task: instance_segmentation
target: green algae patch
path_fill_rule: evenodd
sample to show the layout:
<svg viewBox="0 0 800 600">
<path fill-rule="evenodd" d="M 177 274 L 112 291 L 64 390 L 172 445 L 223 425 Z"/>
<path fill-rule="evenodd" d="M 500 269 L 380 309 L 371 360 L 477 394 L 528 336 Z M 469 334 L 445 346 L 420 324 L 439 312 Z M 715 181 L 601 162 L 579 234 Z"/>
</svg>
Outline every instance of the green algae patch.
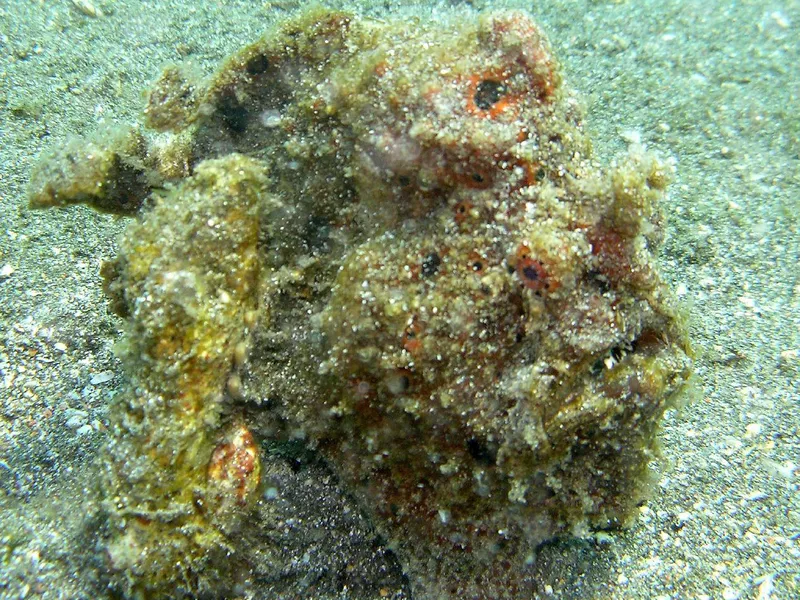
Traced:
<svg viewBox="0 0 800 600">
<path fill-rule="evenodd" d="M 521 598 L 532 594 L 530 561 L 538 544 L 554 536 L 630 524 L 651 483 L 647 464 L 654 457 L 658 424 L 691 375 L 691 354 L 685 330 L 655 263 L 665 224 L 661 203 L 673 167 L 637 145 L 608 168 L 598 162 L 583 128 L 580 104 L 564 82 L 545 35 L 523 12 L 498 12 L 433 25 L 399 20 L 381 22 L 318 8 L 285 23 L 229 58 L 204 82 L 188 69 L 169 66 L 152 90 L 135 152 L 125 136 L 96 141 L 107 160 L 80 154 L 56 152 L 36 171 L 30 200 L 35 207 L 85 201 L 101 209 L 113 205 L 123 180 L 109 165 L 114 156 L 138 156 L 150 199 L 122 238 L 118 259 L 104 268 L 106 292 L 128 328 L 121 350 L 132 385 L 112 406 L 106 497 L 110 515 L 107 553 L 121 589 L 131 594 L 226 593 L 248 567 L 246 553 L 231 551 L 230 534 L 243 526 L 259 482 L 259 451 L 253 435 L 272 413 L 326 457 L 400 557 L 416 598 Z"/>
</svg>

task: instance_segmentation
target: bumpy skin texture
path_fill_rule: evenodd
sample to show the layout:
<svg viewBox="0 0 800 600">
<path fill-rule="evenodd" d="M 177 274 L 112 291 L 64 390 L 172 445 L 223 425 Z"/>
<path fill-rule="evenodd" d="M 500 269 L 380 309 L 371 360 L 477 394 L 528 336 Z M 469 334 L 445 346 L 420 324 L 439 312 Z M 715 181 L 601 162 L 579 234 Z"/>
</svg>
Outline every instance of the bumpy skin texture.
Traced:
<svg viewBox="0 0 800 600">
<path fill-rule="evenodd" d="M 531 593 L 528 565 L 537 544 L 557 534 L 629 523 L 646 491 L 657 423 L 689 377 L 691 362 L 686 336 L 653 261 L 665 225 L 657 205 L 670 178 L 670 167 L 637 147 L 606 172 L 594 161 L 576 100 L 564 86 L 546 39 L 525 13 L 504 12 L 432 26 L 415 22 L 379 23 L 317 9 L 287 23 L 228 59 L 206 83 L 191 80 L 189 72 L 170 66 L 151 94 L 145 124 L 166 134 L 145 133 L 147 180 L 158 186 L 188 177 L 129 228 L 115 264 L 105 270 L 109 294 L 130 323 L 128 369 L 135 375 L 144 359 L 148 369 L 113 413 L 109 494 L 115 504 L 110 555 L 134 591 L 162 590 L 175 583 L 164 565 L 183 549 L 186 590 L 199 569 L 210 564 L 237 513 L 244 515 L 258 485 L 257 455 L 251 432 L 267 429 L 263 402 L 329 459 L 398 553 L 417 598 L 519 598 Z M 48 187 L 38 175 L 32 204 L 92 202 L 83 184 L 71 199 L 68 176 Z M 74 173 L 97 173 L 105 190 L 109 171 L 88 165 Z M 39 172 L 66 173 L 57 154 Z M 213 369 L 199 369 L 196 356 L 212 356 Z M 178 517 L 170 513 L 176 494 L 186 508 Z M 139 449 L 156 439 L 168 451 Z M 216 418 L 226 403 L 234 417 Z M 190 446 L 192 461 L 175 458 Z M 206 272 L 218 283 L 199 285 Z M 106 153 L 122 152 L 110 141 Z"/>
<path fill-rule="evenodd" d="M 117 311 L 128 318 L 127 335 L 120 349 L 130 377 L 130 389 L 113 403 L 110 411 L 111 433 L 107 459 L 108 475 L 104 490 L 111 539 L 108 545 L 109 565 L 124 575 L 126 588 L 134 592 L 165 587 L 184 586 L 187 591 L 199 587 L 195 573 L 206 570 L 205 577 L 216 577 L 207 559 L 215 552 L 224 560 L 224 531 L 234 526 L 240 513 L 250 504 L 259 479 L 260 454 L 250 431 L 239 422 L 219 424 L 224 394 L 239 346 L 244 343 L 258 304 L 260 265 L 256 249 L 259 231 L 258 204 L 264 200 L 265 179 L 261 165 L 239 154 L 201 163 L 193 175 L 174 190 L 155 199 L 156 205 L 140 220 L 130 225 L 121 239 L 119 259 L 103 267 L 107 291 Z"/>
</svg>

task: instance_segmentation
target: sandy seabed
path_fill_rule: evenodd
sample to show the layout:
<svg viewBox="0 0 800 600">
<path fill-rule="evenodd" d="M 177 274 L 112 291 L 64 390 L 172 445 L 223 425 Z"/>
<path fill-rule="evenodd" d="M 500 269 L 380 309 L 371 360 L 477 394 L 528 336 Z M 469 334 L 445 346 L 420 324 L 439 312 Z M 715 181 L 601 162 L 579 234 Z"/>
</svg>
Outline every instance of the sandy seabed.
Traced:
<svg viewBox="0 0 800 600">
<path fill-rule="evenodd" d="M 358 10 L 377 17 L 408 12 L 435 18 L 435 11 L 511 7 L 528 9 L 547 32 L 570 85 L 578 89 L 587 104 L 587 123 L 601 160 L 608 161 L 636 140 L 677 161 L 677 177 L 665 205 L 670 224 L 660 263 L 690 313 L 692 337 L 698 354 L 693 399 L 683 410 L 668 413 L 661 436 L 665 461 L 656 466 L 661 482 L 633 528 L 581 540 L 559 540 L 539 550 L 537 598 L 793 598 L 800 593 L 800 244 L 800 2 L 608 1 L 475 2 L 360 3 Z M 102 122 L 134 122 L 142 109 L 142 93 L 165 64 L 187 59 L 210 72 L 222 57 L 261 34 L 270 23 L 293 12 L 296 2 L 83 0 L 0 1 L 0 503 L 0 598 L 107 598 L 92 523 L 95 456 L 103 436 L 106 404 L 124 382 L 112 349 L 121 328 L 102 295 L 98 265 L 115 256 L 115 241 L 125 222 L 81 208 L 37 213 L 26 208 L 25 190 L 30 169 L 42 149 L 73 134 L 88 134 Z M 277 458 L 269 467 L 287 490 L 274 517 L 287 526 L 273 560 L 282 567 L 267 587 L 271 598 L 307 597 L 310 584 L 319 598 L 410 598 L 399 566 L 321 462 L 301 453 Z M 334 573 L 342 568 L 362 570 L 365 583 L 359 590 L 337 589 Z"/>
</svg>

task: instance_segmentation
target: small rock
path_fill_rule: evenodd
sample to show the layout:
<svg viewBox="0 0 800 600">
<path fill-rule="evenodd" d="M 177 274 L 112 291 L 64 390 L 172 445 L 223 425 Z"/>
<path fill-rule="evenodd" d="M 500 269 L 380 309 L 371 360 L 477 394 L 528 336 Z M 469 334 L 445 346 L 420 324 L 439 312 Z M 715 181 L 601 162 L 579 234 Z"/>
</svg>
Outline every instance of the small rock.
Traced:
<svg viewBox="0 0 800 600">
<path fill-rule="evenodd" d="M 754 299 L 751 298 L 746 296 L 743 296 L 739 298 L 739 300 L 744 306 L 750 309 L 756 308 L 755 307 L 755 303 Z"/>
<path fill-rule="evenodd" d="M 751 423 L 746 426 L 745 438 L 750 439 L 757 437 L 761 433 L 762 429 L 762 425 L 758 423 Z"/>
<path fill-rule="evenodd" d="M 66 423 L 67 427 L 73 429 L 77 429 L 85 425 L 88 419 L 88 412 L 80 409 L 69 408 L 65 411 Z"/>
<path fill-rule="evenodd" d="M 103 12 L 89 0 L 72 0 L 73 6 L 81 13 L 87 16 L 98 18 L 104 16 Z"/>
<path fill-rule="evenodd" d="M 94 375 L 90 380 L 90 384 L 95 385 L 105 383 L 113 379 L 114 375 L 113 371 L 105 371 Z"/>
<path fill-rule="evenodd" d="M 745 495 L 743 498 L 748 501 L 756 501 L 765 499 L 769 496 L 762 491 L 756 490 Z"/>
<path fill-rule="evenodd" d="M 76 434 L 80 436 L 86 435 L 91 433 L 94 431 L 93 430 L 92 426 L 88 424 L 84 424 L 76 430 Z"/>
</svg>

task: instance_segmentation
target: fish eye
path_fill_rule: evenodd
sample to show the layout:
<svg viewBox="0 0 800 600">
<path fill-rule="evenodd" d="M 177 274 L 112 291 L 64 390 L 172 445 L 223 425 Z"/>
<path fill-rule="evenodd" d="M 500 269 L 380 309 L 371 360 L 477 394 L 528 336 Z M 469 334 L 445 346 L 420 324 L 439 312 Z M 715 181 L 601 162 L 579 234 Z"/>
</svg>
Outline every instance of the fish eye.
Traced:
<svg viewBox="0 0 800 600">
<path fill-rule="evenodd" d="M 508 91 L 506 85 L 496 80 L 490 79 L 485 79 L 478 84 L 475 90 L 473 101 L 476 107 L 482 110 L 488 110 L 501 99 Z"/>
</svg>

